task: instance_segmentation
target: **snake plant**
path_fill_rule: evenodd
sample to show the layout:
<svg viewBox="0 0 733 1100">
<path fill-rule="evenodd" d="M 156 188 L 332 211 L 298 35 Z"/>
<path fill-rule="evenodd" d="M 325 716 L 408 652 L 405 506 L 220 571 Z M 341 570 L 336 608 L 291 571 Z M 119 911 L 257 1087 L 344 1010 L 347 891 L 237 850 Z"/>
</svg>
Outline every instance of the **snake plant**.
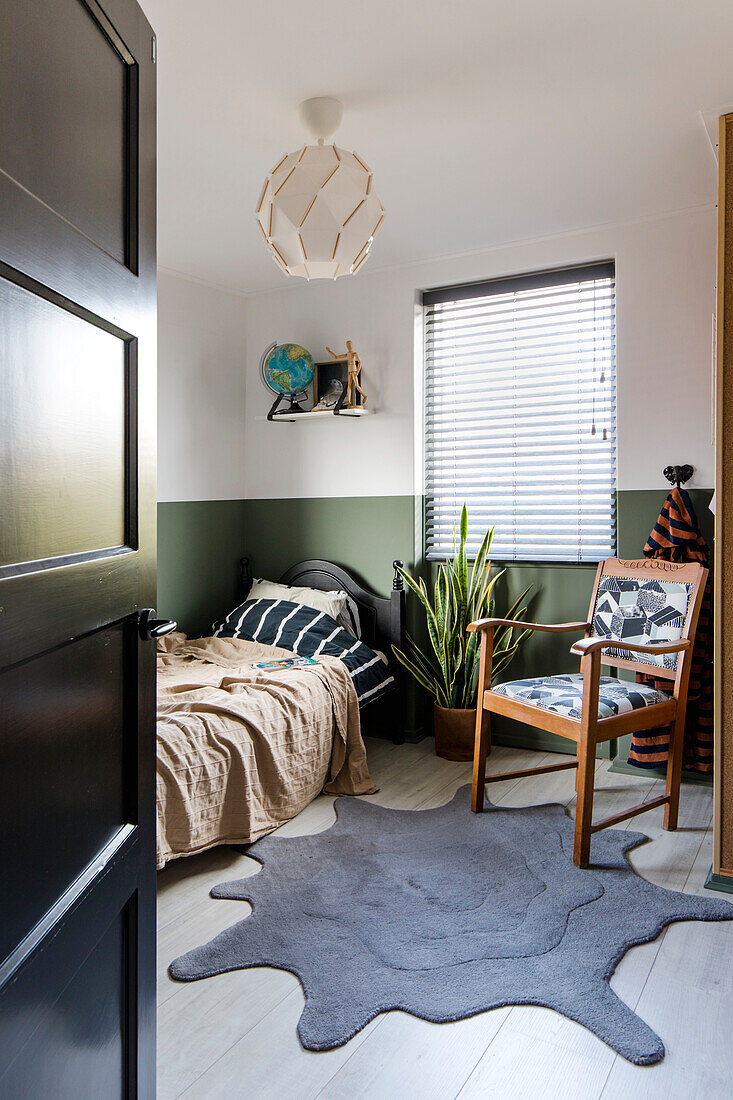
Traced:
<svg viewBox="0 0 733 1100">
<path fill-rule="evenodd" d="M 467 709 L 475 706 L 478 674 L 480 633 L 467 634 L 466 627 L 471 621 L 495 615 L 494 587 L 505 570 L 491 574 L 490 550 L 494 532 L 493 526 L 486 533 L 471 569 L 469 571 L 466 547 L 468 528 L 467 508 L 464 504 L 461 514 L 459 536 L 453 559 L 440 564 L 431 599 L 423 578 L 416 580 L 402 568 L 398 569 L 405 582 L 417 598 L 426 616 L 428 645 L 422 649 L 411 635 L 406 635 L 406 652 L 393 646 L 396 657 L 422 687 L 432 694 L 439 705 L 446 708 Z M 532 631 L 515 627 L 500 627 L 495 631 L 491 681 L 512 661 L 520 645 Z M 527 607 L 520 605 L 529 591 L 529 586 L 502 618 L 520 620 Z"/>
</svg>

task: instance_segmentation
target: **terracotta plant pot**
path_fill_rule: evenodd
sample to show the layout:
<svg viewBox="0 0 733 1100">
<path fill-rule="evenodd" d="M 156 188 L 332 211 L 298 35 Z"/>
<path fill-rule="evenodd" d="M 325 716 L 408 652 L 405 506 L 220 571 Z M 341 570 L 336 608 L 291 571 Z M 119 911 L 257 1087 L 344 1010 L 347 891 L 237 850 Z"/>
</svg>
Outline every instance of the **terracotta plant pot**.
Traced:
<svg viewBox="0 0 733 1100">
<path fill-rule="evenodd" d="M 476 714 L 476 709 L 455 709 L 443 708 L 434 702 L 434 717 L 435 749 L 436 755 L 445 759 L 456 761 L 469 761 L 473 760 Z M 488 727 L 489 713 L 483 712 L 484 729 Z"/>
</svg>

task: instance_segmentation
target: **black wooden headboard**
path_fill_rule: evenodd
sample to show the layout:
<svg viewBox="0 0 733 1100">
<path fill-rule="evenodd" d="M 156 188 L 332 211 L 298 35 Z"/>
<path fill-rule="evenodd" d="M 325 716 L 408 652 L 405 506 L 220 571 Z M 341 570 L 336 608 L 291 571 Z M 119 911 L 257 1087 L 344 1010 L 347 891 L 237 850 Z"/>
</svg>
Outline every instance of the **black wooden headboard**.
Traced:
<svg viewBox="0 0 733 1100">
<path fill-rule="evenodd" d="M 334 563 L 318 559 L 310 559 L 294 564 L 279 578 L 279 583 L 294 586 L 310 587 L 322 591 L 344 590 L 357 604 L 360 616 L 362 640 L 372 648 L 383 652 L 387 658 L 397 684 L 397 691 L 389 694 L 372 706 L 366 708 L 363 725 L 377 729 L 386 721 L 394 740 L 401 742 L 404 738 L 404 693 L 403 670 L 393 653 L 392 646 L 404 647 L 405 620 L 405 593 L 403 580 L 397 570 L 403 563 L 398 560 L 393 562 L 394 573 L 392 590 L 389 597 L 381 597 L 363 587 L 346 569 Z M 246 597 L 252 583 L 249 558 L 243 557 L 241 561 L 242 596 Z"/>
<path fill-rule="evenodd" d="M 393 644 L 401 648 L 404 644 L 405 612 L 405 600 L 404 581 L 396 569 L 404 564 L 398 560 L 393 562 L 394 574 L 392 590 L 389 597 L 381 597 L 367 590 L 341 566 L 318 558 L 300 562 L 290 567 L 279 579 L 279 583 L 294 586 L 310 587 L 322 591 L 344 590 L 356 603 L 360 612 L 362 638 L 370 647 L 382 650 L 393 661 L 391 648 Z M 241 559 L 242 594 L 246 597 L 252 582 L 249 559 L 245 557 Z"/>
</svg>

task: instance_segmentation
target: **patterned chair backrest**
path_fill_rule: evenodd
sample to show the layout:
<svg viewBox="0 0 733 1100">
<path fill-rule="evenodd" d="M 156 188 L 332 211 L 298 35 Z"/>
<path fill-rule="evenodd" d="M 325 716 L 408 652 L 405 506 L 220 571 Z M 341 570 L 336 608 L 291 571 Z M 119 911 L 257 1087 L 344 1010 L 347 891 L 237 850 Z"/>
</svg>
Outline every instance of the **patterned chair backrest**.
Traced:
<svg viewBox="0 0 733 1100">
<path fill-rule="evenodd" d="M 696 599 L 706 572 L 700 565 L 679 565 L 658 559 L 643 559 L 636 561 L 609 559 L 600 564 L 589 621 L 592 625 L 592 636 L 619 640 L 619 647 L 603 651 L 603 664 L 625 667 L 641 665 L 647 667 L 650 674 L 670 678 L 675 676 L 679 657 L 677 653 L 648 655 L 624 650 L 623 641 L 641 644 L 651 644 L 678 640 L 689 637 L 699 600 Z"/>
</svg>

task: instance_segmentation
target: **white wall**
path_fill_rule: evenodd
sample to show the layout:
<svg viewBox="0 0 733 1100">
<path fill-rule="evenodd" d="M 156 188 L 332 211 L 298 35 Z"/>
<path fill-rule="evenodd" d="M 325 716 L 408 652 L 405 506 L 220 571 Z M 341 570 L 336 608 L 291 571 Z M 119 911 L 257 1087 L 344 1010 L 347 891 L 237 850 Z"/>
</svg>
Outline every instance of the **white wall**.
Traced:
<svg viewBox="0 0 733 1100">
<path fill-rule="evenodd" d="M 714 460 L 711 433 L 711 318 L 714 307 L 715 217 L 712 205 L 662 217 L 516 244 L 487 251 L 370 273 L 369 264 L 378 261 L 379 244 L 359 275 L 334 282 L 286 282 L 281 290 L 252 295 L 246 301 L 246 410 L 244 438 L 248 498 L 412 494 L 416 487 L 415 458 L 421 444 L 414 417 L 416 336 L 414 317 L 417 292 L 426 288 L 609 258 L 616 260 L 617 290 L 618 424 L 618 487 L 622 490 L 664 487 L 661 470 L 667 464 L 690 462 L 696 470 L 691 486 L 713 486 Z M 270 341 L 303 343 L 317 359 L 326 358 L 325 344 L 342 351 L 349 337 L 363 358 L 363 382 L 376 416 L 355 420 L 276 425 L 255 420 L 268 409 L 268 396 L 257 377 L 260 354 Z"/>
<path fill-rule="evenodd" d="M 251 498 L 327 496 L 396 495 L 413 493 L 413 292 L 408 274 L 402 270 L 364 279 L 304 283 L 247 299 L 247 397 L 246 444 L 248 465 L 247 494 Z M 327 360 L 326 344 L 336 352 L 345 351 L 345 339 L 352 339 L 364 365 L 360 381 L 368 396 L 367 407 L 379 414 L 358 419 L 327 419 L 301 424 L 276 424 L 257 421 L 273 401 L 259 379 L 258 366 L 262 350 L 273 341 L 302 343 L 317 360 Z"/>
<path fill-rule="evenodd" d="M 163 501 L 238 499 L 245 497 L 245 365 L 245 300 L 241 295 L 203 285 L 159 269 L 158 276 L 158 500 Z"/>
</svg>

